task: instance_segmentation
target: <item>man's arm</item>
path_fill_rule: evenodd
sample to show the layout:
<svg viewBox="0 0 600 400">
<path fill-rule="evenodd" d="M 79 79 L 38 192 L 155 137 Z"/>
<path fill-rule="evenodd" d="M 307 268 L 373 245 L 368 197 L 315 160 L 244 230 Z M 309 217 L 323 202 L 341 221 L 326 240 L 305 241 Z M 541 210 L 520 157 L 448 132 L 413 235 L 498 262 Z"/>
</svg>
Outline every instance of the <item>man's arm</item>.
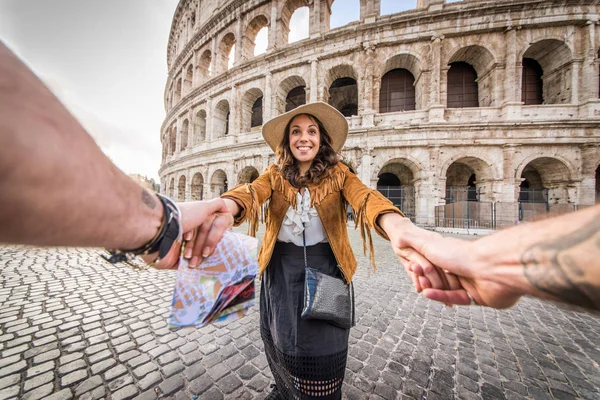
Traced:
<svg viewBox="0 0 600 400">
<path fill-rule="evenodd" d="M 163 208 L 156 195 L 144 189 L 123 173 L 105 156 L 92 139 L 59 101 L 27 67 L 0 42 L 0 242 L 40 245 L 91 246 L 126 249 L 135 249 L 149 242 L 157 233 L 163 219 Z M 181 204 L 183 230 L 187 232 L 199 226 L 211 215 L 228 211 L 222 199 Z M 226 222 L 206 227 L 210 233 L 206 241 L 214 247 L 227 227 Z"/>
<path fill-rule="evenodd" d="M 424 295 L 431 299 L 457 304 L 470 304 L 466 291 L 480 304 L 498 308 L 508 307 L 514 304 L 521 295 L 528 294 L 536 297 L 559 301 L 600 311 L 600 204 L 577 212 L 529 224 L 520 225 L 471 242 L 451 238 L 433 237 L 426 239 L 413 235 L 404 236 L 404 245 L 413 247 L 437 266 L 458 276 L 464 290 L 447 291 L 431 289 L 424 290 Z M 412 271 L 422 276 L 423 271 L 415 265 Z"/>
</svg>

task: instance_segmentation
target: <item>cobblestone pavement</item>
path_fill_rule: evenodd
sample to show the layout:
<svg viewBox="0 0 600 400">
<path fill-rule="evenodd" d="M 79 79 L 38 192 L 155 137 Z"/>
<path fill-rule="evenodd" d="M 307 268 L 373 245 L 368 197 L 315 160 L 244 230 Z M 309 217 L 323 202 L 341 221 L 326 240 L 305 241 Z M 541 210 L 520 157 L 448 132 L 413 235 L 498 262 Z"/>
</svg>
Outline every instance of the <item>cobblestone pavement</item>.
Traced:
<svg viewBox="0 0 600 400">
<path fill-rule="evenodd" d="M 188 328 L 172 332 L 166 326 L 175 272 L 110 265 L 97 257 L 97 251 L 84 249 L 34 249 L 0 245 L 0 399 L 67 399 L 71 398 L 144 399 L 162 398 L 245 399 L 264 398 L 271 380 L 258 329 L 258 311 L 253 309 L 249 316 L 222 327 Z M 476 307 L 448 308 L 417 296 L 385 242 L 374 236 L 378 268 L 376 275 L 372 273 L 364 256 L 360 256 L 355 288 L 357 295 L 357 326 L 351 330 L 349 355 L 343 397 L 350 399 L 392 399 L 396 398 L 431 399 L 539 399 L 600 398 L 600 316 L 572 311 L 528 298 L 509 311 L 498 311 Z M 359 234 L 352 230 L 351 237 L 354 248 L 362 252 Z"/>
</svg>

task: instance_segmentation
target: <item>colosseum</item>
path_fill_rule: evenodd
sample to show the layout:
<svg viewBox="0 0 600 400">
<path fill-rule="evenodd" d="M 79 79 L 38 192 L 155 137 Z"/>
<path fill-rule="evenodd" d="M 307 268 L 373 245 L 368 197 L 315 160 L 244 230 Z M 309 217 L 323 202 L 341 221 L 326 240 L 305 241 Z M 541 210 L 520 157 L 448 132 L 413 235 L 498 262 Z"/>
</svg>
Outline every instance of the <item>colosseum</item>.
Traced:
<svg viewBox="0 0 600 400">
<path fill-rule="evenodd" d="M 238 184 L 253 181 L 266 166 L 274 162 L 274 156 L 260 135 L 263 121 L 306 102 L 327 101 L 346 115 L 351 130 L 343 152 L 346 162 L 366 185 L 381 191 L 419 225 L 444 227 L 497 228 L 544 215 L 566 212 L 600 202 L 600 52 L 599 10 L 596 0 L 469 0 L 447 3 L 443 0 L 417 0 L 415 9 L 381 16 L 380 0 L 346 0 L 360 3 L 360 19 L 344 26 L 330 29 L 332 0 L 180 0 L 174 15 L 167 53 L 169 74 L 164 96 L 167 114 L 161 130 L 162 164 L 159 173 L 163 192 L 181 200 L 209 199 Z M 288 43 L 291 16 L 301 8 L 308 9 L 308 38 Z M 256 36 L 263 29 L 268 30 L 266 52 L 255 57 Z"/>
</svg>

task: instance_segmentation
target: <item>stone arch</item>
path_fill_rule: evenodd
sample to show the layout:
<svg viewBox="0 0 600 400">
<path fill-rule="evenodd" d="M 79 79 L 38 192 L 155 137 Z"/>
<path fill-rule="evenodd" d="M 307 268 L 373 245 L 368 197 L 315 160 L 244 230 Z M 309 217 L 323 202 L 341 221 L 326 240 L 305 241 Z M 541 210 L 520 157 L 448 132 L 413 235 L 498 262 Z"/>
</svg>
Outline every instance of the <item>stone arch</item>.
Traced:
<svg viewBox="0 0 600 400">
<path fill-rule="evenodd" d="M 453 81 L 453 73 L 456 71 L 457 66 L 464 66 L 464 63 L 472 67 L 476 74 L 474 78 L 475 79 L 477 100 L 476 103 L 478 107 L 487 107 L 491 106 L 494 100 L 494 84 L 492 71 L 495 66 L 496 62 L 492 52 L 482 45 L 469 45 L 460 48 L 453 53 L 447 63 L 450 67 L 447 78 L 448 90 L 447 88 L 448 97 L 447 101 L 449 105 L 454 99 L 450 98 L 452 90 L 452 85 L 458 85 L 457 81 Z M 455 71 L 451 70 L 453 65 L 455 66 Z M 467 69 L 463 70 L 468 73 Z"/>
<path fill-rule="evenodd" d="M 306 104 L 307 100 L 306 91 L 306 81 L 300 76 L 295 75 L 284 78 L 277 87 L 277 107 L 278 114 L 288 111 L 301 105 Z M 295 90 L 295 92 L 291 95 L 289 94 Z"/>
<path fill-rule="evenodd" d="M 251 166 L 247 166 L 239 173 L 238 178 L 238 184 L 252 183 L 255 179 L 259 177 L 259 173 L 257 169 L 255 167 Z"/>
<path fill-rule="evenodd" d="M 194 201 L 203 200 L 204 183 L 204 179 L 203 175 L 199 172 L 198 172 L 193 175 L 191 183 L 191 199 Z"/>
<path fill-rule="evenodd" d="M 393 93 L 403 99 L 408 100 L 413 99 L 409 103 L 413 107 L 404 105 L 401 110 L 407 110 L 422 109 L 424 104 L 424 96 L 423 81 L 421 78 L 421 61 L 416 55 L 409 53 L 402 53 L 393 56 L 385 62 L 379 74 L 380 78 L 380 82 L 376 87 L 377 92 L 376 95 L 379 100 L 379 113 L 386 109 L 390 112 L 397 111 L 390 100 Z M 387 94 L 384 85 L 389 78 L 397 78 L 392 80 L 396 82 L 405 80 L 403 79 L 397 80 L 401 77 L 392 77 L 391 74 L 406 74 L 402 71 L 407 71 L 406 79 L 402 89 L 393 90 L 388 87 Z M 412 90 L 405 86 L 412 83 Z M 386 99 L 381 99 L 383 95 Z"/>
<path fill-rule="evenodd" d="M 252 88 L 245 92 L 241 100 L 241 111 L 242 123 L 241 132 L 249 132 L 254 127 L 262 126 L 263 120 L 263 92 L 258 88 Z"/>
<path fill-rule="evenodd" d="M 201 109 L 196 112 L 194 118 L 194 127 L 193 131 L 194 139 L 194 145 L 197 145 L 201 143 L 206 140 L 206 119 L 207 115 L 205 109 Z"/>
<path fill-rule="evenodd" d="M 194 68 L 192 63 L 190 63 L 187 67 L 185 76 L 183 92 L 185 94 L 189 93 L 192 90 L 193 86 L 193 82 Z"/>
<path fill-rule="evenodd" d="M 571 202 L 569 196 L 568 187 L 574 184 L 573 179 L 575 175 L 569 162 L 557 156 L 544 156 L 537 155 L 529 157 L 523 161 L 516 171 L 516 178 L 521 180 L 518 197 L 520 202 L 545 203 L 549 205 L 563 204 L 567 204 Z M 524 192 L 528 191 L 529 195 L 525 196 L 520 192 Z"/>
<path fill-rule="evenodd" d="M 219 72 L 226 72 L 229 68 L 230 62 L 230 58 L 234 56 L 234 47 L 236 43 L 236 39 L 235 35 L 231 32 L 224 35 L 220 42 L 218 51 L 219 57 L 219 64 L 217 68 Z"/>
<path fill-rule="evenodd" d="M 228 135 L 230 131 L 230 109 L 229 102 L 225 99 L 221 99 L 216 105 L 214 109 L 213 118 L 213 132 L 214 138 L 219 138 Z"/>
<path fill-rule="evenodd" d="M 415 193 L 415 184 L 420 174 L 419 168 L 415 163 L 408 159 L 404 158 L 396 158 L 386 162 L 377 173 L 377 189 L 406 215 L 411 220 L 415 220 L 415 206 L 416 202 Z"/>
<path fill-rule="evenodd" d="M 184 150 L 188 147 L 189 143 L 189 123 L 188 119 L 185 119 L 182 124 L 181 132 L 180 145 L 180 151 Z"/>
<path fill-rule="evenodd" d="M 176 150 L 177 136 L 177 131 L 175 123 L 171 126 L 171 127 L 169 131 L 169 154 L 173 156 Z"/>
<path fill-rule="evenodd" d="M 182 79 L 180 76 L 176 81 L 174 97 L 173 104 L 174 104 L 178 103 L 181 98 L 182 94 Z"/>
<path fill-rule="evenodd" d="M 344 116 L 349 117 L 353 115 L 358 115 L 358 76 L 352 66 L 348 64 L 343 64 L 331 68 L 326 75 L 325 82 L 326 92 L 326 101 L 341 112 Z"/>
<path fill-rule="evenodd" d="M 167 195 L 173 199 L 175 199 L 175 178 L 173 177 L 171 177 L 170 183 Z"/>
<path fill-rule="evenodd" d="M 523 52 L 521 59 L 533 59 L 538 63 L 542 70 L 542 76 L 543 104 L 567 104 L 572 102 L 572 81 L 571 77 L 573 56 L 570 48 L 564 41 L 555 39 L 543 39 L 533 43 Z"/>
<path fill-rule="evenodd" d="M 178 186 L 177 197 L 179 201 L 185 201 L 186 191 L 186 179 L 185 175 L 181 175 L 178 180 Z"/>
<path fill-rule="evenodd" d="M 304 7 L 308 7 L 309 11 L 309 21 L 313 20 L 312 15 L 313 14 L 312 5 L 313 3 L 308 0 L 286 0 L 283 4 L 279 13 L 278 30 L 278 35 L 279 45 L 284 46 L 289 43 L 290 23 L 292 16 L 299 8 Z"/>
<path fill-rule="evenodd" d="M 213 198 L 219 197 L 223 193 L 228 190 L 228 183 L 227 174 L 221 169 L 217 169 L 212 175 L 210 185 L 211 183 L 211 191 L 213 195 Z"/>
<path fill-rule="evenodd" d="M 494 168 L 492 163 L 479 156 L 463 156 L 459 158 L 449 160 L 444 166 L 440 176 L 444 178 L 446 183 L 445 194 L 446 203 L 466 201 L 480 201 L 489 202 L 493 200 L 493 183 L 496 179 Z"/>
<path fill-rule="evenodd" d="M 246 29 L 242 51 L 243 57 L 246 59 L 250 59 L 255 56 L 256 40 L 259 33 L 262 29 L 267 29 L 268 32 L 269 20 L 265 15 L 261 14 L 253 18 L 248 25 Z"/>
<path fill-rule="evenodd" d="M 199 83 L 202 83 L 210 79 L 211 75 L 211 70 L 212 54 L 210 50 L 207 49 L 202 52 L 197 61 L 197 74 Z"/>
</svg>

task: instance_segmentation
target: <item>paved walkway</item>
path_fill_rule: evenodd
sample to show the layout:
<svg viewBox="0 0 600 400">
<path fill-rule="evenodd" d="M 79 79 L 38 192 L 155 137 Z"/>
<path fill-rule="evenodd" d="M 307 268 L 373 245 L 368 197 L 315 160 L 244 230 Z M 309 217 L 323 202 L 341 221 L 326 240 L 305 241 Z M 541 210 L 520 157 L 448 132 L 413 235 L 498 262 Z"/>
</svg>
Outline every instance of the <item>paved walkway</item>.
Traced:
<svg viewBox="0 0 600 400">
<path fill-rule="evenodd" d="M 245 399 L 263 398 L 271 380 L 258 329 L 258 313 L 253 309 L 249 316 L 224 327 L 187 328 L 172 333 L 166 325 L 175 273 L 110 265 L 98 258 L 96 251 L 84 249 L 34 249 L 0 245 L 0 399 L 70 399 L 152 399 L 156 398 Z M 532 299 L 526 299 L 509 311 L 498 311 L 476 307 L 448 308 L 417 296 L 386 243 L 374 236 L 379 271 L 373 275 L 364 256 L 360 256 L 355 288 L 357 295 L 357 326 L 351 330 L 350 353 L 344 386 L 344 397 L 350 399 L 451 399 L 539 399 L 600 398 L 600 316 L 571 311 Z M 351 237 L 354 248 L 363 250 L 358 233 L 353 230 Z"/>
</svg>

